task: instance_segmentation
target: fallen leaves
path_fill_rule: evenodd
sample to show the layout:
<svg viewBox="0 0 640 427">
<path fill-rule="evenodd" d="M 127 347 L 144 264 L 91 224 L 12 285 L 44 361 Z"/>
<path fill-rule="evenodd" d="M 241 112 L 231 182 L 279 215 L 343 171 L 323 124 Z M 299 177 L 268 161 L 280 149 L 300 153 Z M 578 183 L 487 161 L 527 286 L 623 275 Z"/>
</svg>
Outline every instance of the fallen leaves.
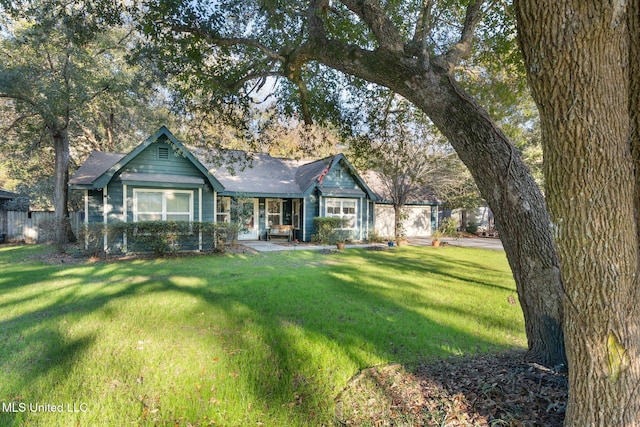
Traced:
<svg viewBox="0 0 640 427">
<path fill-rule="evenodd" d="M 453 359 L 422 365 L 414 372 L 409 372 L 399 365 L 369 368 L 356 375 L 345 389 L 336 399 L 336 418 L 341 425 L 377 425 L 384 426 L 400 424 L 418 426 L 485 426 L 502 425 L 515 427 L 541 425 L 552 427 L 562 427 L 567 395 L 567 381 L 566 376 L 525 361 L 522 353 L 513 352 L 500 355 L 484 355 L 461 359 Z"/>
</svg>

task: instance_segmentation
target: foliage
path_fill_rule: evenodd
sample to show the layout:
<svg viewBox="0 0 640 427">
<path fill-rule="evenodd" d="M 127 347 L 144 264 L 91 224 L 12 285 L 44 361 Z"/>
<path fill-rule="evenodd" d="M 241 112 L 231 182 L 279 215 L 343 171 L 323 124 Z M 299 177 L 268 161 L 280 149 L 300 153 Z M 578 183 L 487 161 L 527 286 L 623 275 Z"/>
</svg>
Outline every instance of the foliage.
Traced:
<svg viewBox="0 0 640 427">
<path fill-rule="evenodd" d="M 388 237 L 383 236 L 379 235 L 377 231 L 374 229 L 370 229 L 368 234 L 367 241 L 371 242 L 372 243 L 379 243 L 386 242 L 390 240 L 393 240 Z"/>
<path fill-rule="evenodd" d="M 447 247 L 444 252 L 415 247 L 410 250 L 383 251 L 351 250 L 337 256 L 302 250 L 255 255 L 196 256 L 167 259 L 142 259 L 113 262 L 61 263 L 44 245 L 0 246 L 0 303 L 2 307 L 0 359 L 1 373 L 0 400 L 6 402 L 86 403 L 87 412 L 0 413 L 1 426 L 121 425 L 211 425 L 280 426 L 333 425 L 336 397 L 356 373 L 368 367 L 399 363 L 409 369 L 428 361 L 459 355 L 493 352 L 526 346 L 522 313 L 506 301 L 516 290 L 503 252 Z"/>
<path fill-rule="evenodd" d="M 159 102 L 156 81 L 143 67 L 127 64 L 126 57 L 135 36 L 121 3 L 98 0 L 60 1 L 31 0 L 20 2 L 0 1 L 1 20 L 0 27 L 0 126 L 3 132 L 0 150 L 5 156 L 0 169 L 4 169 L 24 187 L 35 207 L 60 209 L 64 198 L 68 198 L 65 174 L 83 161 L 92 150 L 118 151 L 128 148 L 143 132 L 148 133 L 150 127 L 167 121 L 167 115 Z M 64 142 L 58 145 L 54 142 L 58 139 Z M 57 197 L 60 201 L 57 207 L 54 203 Z"/>
<path fill-rule="evenodd" d="M 123 236 L 127 238 L 127 252 L 146 252 L 151 251 L 158 256 L 163 256 L 185 250 L 196 250 L 199 246 L 200 232 L 202 236 L 202 245 L 204 250 L 215 250 L 224 252 L 226 244 L 231 243 L 237 238 L 238 228 L 237 224 L 204 222 L 172 221 L 143 221 L 133 223 L 115 222 L 107 225 L 101 224 L 90 224 L 84 226 L 79 240 L 85 244 L 89 253 L 93 255 L 105 255 L 104 237 L 106 232 L 107 238 L 106 253 L 119 253 L 125 250 Z"/>
<path fill-rule="evenodd" d="M 473 219 L 467 223 L 465 231 L 471 234 L 476 234 L 478 231 L 479 225 L 475 219 Z"/>
<path fill-rule="evenodd" d="M 16 198 L 9 200 L 5 201 L 0 207 L 4 210 L 17 211 L 24 212 L 28 212 L 30 207 L 30 201 L 28 196 L 20 194 Z"/>
<path fill-rule="evenodd" d="M 313 222 L 316 233 L 312 236 L 312 240 L 322 243 L 335 244 L 340 242 L 344 242 L 352 238 L 351 231 L 342 229 L 344 227 L 345 223 L 344 219 L 337 217 L 314 217 Z"/>
<path fill-rule="evenodd" d="M 38 225 L 43 241 L 46 241 L 54 244 L 58 252 L 61 253 L 65 252 L 67 246 L 67 242 L 57 239 L 57 236 L 61 235 L 65 235 L 71 231 L 69 219 L 63 220 L 54 217 L 41 221 Z"/>
<path fill-rule="evenodd" d="M 253 199 L 247 197 L 241 194 L 240 196 L 236 197 L 231 200 L 230 213 L 233 223 L 238 225 L 238 233 L 244 233 L 248 231 L 247 225 L 254 213 Z"/>
<path fill-rule="evenodd" d="M 455 219 L 449 217 L 442 220 L 439 228 L 442 233 L 447 236 L 456 236 L 457 234 L 457 225 Z"/>
</svg>

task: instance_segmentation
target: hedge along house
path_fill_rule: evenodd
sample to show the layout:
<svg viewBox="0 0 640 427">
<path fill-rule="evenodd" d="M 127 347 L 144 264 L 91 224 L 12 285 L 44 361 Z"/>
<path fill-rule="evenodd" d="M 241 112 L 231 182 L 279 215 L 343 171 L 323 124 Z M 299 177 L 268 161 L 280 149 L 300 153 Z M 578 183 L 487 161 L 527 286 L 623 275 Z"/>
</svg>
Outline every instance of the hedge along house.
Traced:
<svg viewBox="0 0 640 427">
<path fill-rule="evenodd" d="M 295 240 L 309 241 L 314 233 L 313 218 L 317 216 L 339 216 L 344 218 L 354 240 L 365 239 L 373 225 L 374 195 L 342 154 L 311 162 L 275 158 L 265 154 L 228 151 L 214 162 L 214 154 L 199 150 L 190 151 L 164 126 L 128 154 L 93 152 L 69 181 L 70 189 L 83 192 L 85 217 L 85 224 L 134 223 L 144 221 L 235 222 L 232 205 L 240 200 L 251 214 L 244 218 L 239 239 L 265 239 L 273 226 L 291 226 Z M 104 250 L 119 246 L 125 251 L 130 250 L 126 235 L 116 236 L 116 241 L 109 241 L 109 236 L 104 232 L 103 243 Z M 191 249 L 203 249 L 202 236 L 198 236 L 198 241 Z"/>
</svg>

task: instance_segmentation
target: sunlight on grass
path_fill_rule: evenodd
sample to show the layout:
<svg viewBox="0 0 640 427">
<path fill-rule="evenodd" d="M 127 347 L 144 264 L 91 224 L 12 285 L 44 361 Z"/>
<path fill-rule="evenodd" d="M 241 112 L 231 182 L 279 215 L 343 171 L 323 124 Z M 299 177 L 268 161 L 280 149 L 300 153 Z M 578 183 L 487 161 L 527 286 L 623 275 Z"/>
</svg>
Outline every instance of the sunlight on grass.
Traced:
<svg viewBox="0 0 640 427">
<path fill-rule="evenodd" d="M 502 350 L 526 345 L 520 307 L 509 303 L 509 296 L 517 295 L 504 253 L 460 248 L 398 248 L 392 251 L 349 250 L 331 255 L 308 251 L 253 255 L 204 256 L 70 265 L 46 264 L 39 259 L 50 250 L 41 246 L 0 247 L 0 339 L 4 343 L 0 351 L 0 425 L 64 426 L 69 425 L 284 425 L 330 425 L 333 421 L 334 399 L 354 374 L 369 366 L 392 363 L 414 366 L 422 361 L 454 355 Z M 63 405 L 63 412 L 29 411 L 29 404 Z"/>
</svg>

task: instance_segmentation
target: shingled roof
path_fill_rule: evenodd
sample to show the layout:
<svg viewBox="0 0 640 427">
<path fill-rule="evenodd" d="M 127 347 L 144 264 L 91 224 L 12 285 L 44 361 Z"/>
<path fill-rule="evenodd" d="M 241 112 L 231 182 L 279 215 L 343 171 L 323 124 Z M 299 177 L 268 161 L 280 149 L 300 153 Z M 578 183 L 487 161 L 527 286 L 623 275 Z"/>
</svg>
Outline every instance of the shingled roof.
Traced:
<svg viewBox="0 0 640 427">
<path fill-rule="evenodd" d="M 375 198 L 374 194 L 349 163 L 343 154 L 338 154 L 317 160 L 297 160 L 273 157 L 265 153 L 254 153 L 235 150 L 225 150 L 215 153 L 199 148 L 189 149 L 181 144 L 166 128 L 162 128 L 129 153 L 107 153 L 94 151 L 70 179 L 69 184 L 71 188 L 79 189 L 106 185 L 116 171 L 133 158 L 147 146 L 157 140 L 167 140 L 179 147 L 186 157 L 192 160 L 215 186 L 221 194 L 234 196 L 244 194 L 260 197 L 306 197 L 314 188 L 322 186 L 322 179 L 334 165 L 341 162 L 349 169 L 358 183 L 370 197 Z M 135 177 L 137 181 L 162 181 L 162 177 L 148 175 Z"/>
<path fill-rule="evenodd" d="M 387 204 L 391 204 L 393 198 L 388 184 L 386 184 L 380 173 L 372 170 L 362 173 L 363 178 L 374 193 L 379 203 Z M 412 192 L 411 196 L 407 204 L 412 205 L 431 205 L 439 203 L 438 199 L 432 191 L 428 187 L 424 186 L 419 189 Z"/>
<path fill-rule="evenodd" d="M 69 181 L 69 185 L 73 187 L 74 186 L 91 185 L 99 177 L 106 172 L 126 156 L 126 153 L 109 153 L 97 151 L 93 151 L 87 159 L 75 173 Z"/>
</svg>

